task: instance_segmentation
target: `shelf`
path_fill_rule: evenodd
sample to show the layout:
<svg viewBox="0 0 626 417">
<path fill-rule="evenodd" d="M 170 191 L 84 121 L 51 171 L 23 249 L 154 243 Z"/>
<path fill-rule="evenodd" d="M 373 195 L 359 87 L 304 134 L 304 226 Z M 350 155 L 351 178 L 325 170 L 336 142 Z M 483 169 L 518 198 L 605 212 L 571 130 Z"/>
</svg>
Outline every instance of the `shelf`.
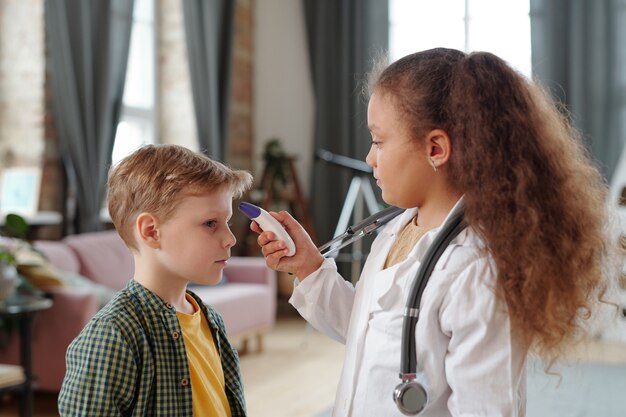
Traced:
<svg viewBox="0 0 626 417">
<path fill-rule="evenodd" d="M 23 368 L 20 366 L 16 365 L 0 364 L 0 389 L 3 389 L 23 384 L 26 380 Z"/>
</svg>

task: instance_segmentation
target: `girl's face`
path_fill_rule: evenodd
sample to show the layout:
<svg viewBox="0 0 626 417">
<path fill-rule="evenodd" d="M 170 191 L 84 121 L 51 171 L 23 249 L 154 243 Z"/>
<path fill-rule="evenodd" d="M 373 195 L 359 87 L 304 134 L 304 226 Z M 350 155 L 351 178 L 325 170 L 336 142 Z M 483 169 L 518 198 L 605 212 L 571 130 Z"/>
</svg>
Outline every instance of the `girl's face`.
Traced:
<svg viewBox="0 0 626 417">
<path fill-rule="evenodd" d="M 372 144 L 366 159 L 367 164 L 372 166 L 377 184 L 382 189 L 382 198 L 388 204 L 403 208 L 420 207 L 428 196 L 432 177 L 435 172 L 429 163 L 428 148 L 422 138 L 413 138 L 405 121 L 401 119 L 394 103 L 389 94 L 375 92 L 371 97 L 368 107 L 368 126 L 372 136 Z"/>
</svg>

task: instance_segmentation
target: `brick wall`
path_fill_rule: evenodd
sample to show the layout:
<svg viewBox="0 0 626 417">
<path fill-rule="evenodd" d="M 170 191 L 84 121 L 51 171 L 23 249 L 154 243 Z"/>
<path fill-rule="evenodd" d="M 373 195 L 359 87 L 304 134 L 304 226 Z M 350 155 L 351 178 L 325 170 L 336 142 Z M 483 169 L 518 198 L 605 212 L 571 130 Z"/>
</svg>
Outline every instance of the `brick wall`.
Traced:
<svg viewBox="0 0 626 417">
<path fill-rule="evenodd" d="M 12 165 L 39 165 L 43 153 L 44 83 L 43 40 L 43 0 L 0 0 L 0 167 Z"/>
<path fill-rule="evenodd" d="M 254 24 L 253 5 L 253 0 L 237 0 L 235 15 L 235 31 L 233 43 L 233 67 L 231 85 L 231 97 L 229 131 L 229 147 L 227 155 L 228 162 L 234 167 L 251 171 L 253 167 L 253 129 L 252 114 L 253 90 L 252 86 L 253 72 L 253 28 Z"/>
<path fill-rule="evenodd" d="M 182 0 L 158 0 L 157 19 L 157 47 L 158 61 L 157 74 L 158 80 L 157 105 L 159 117 L 157 121 L 158 127 L 158 142 L 163 143 L 179 144 L 194 150 L 198 150 L 197 134 L 191 89 L 191 84 L 187 62 L 187 53 L 183 23 Z"/>
</svg>

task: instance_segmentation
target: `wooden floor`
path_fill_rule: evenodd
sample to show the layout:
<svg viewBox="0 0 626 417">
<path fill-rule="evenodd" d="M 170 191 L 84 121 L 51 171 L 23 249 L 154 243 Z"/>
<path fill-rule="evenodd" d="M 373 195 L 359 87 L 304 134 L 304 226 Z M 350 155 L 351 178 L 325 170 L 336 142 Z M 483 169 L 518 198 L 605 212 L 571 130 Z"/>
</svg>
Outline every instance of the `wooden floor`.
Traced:
<svg viewBox="0 0 626 417">
<path fill-rule="evenodd" d="M 313 417 L 332 406 L 343 360 L 344 346 L 317 332 L 298 317 L 291 316 L 280 319 L 275 331 L 267 338 L 265 352 L 259 355 L 251 354 L 242 357 L 241 363 L 245 387 L 245 393 L 250 417 Z"/>
<path fill-rule="evenodd" d="M 311 329 L 302 319 L 292 314 L 281 314 L 275 327 L 265 338 L 265 351 L 261 354 L 251 352 L 241 357 L 241 364 L 245 387 L 245 393 L 250 417 L 314 417 L 332 405 L 343 358 L 343 346 Z M 582 361 L 626 364 L 626 344 L 607 344 L 591 341 L 572 349 L 567 356 L 568 361 Z M 36 397 L 35 410 L 35 417 L 56 417 L 56 395 L 38 393 Z M 18 416 L 15 398 L 0 399 L 0 417 Z"/>
</svg>

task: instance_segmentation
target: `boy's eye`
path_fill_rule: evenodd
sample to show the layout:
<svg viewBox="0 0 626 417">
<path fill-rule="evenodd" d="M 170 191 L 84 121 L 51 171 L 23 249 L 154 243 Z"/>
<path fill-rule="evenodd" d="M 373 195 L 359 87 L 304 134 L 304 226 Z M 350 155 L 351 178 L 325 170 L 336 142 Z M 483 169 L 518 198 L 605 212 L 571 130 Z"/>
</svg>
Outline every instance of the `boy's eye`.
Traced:
<svg viewBox="0 0 626 417">
<path fill-rule="evenodd" d="M 210 228 L 216 228 L 218 224 L 217 220 L 210 220 L 206 222 L 205 221 L 205 225 Z"/>
<path fill-rule="evenodd" d="M 378 149 L 380 148 L 381 142 L 372 140 L 371 145 L 376 147 Z"/>
</svg>

